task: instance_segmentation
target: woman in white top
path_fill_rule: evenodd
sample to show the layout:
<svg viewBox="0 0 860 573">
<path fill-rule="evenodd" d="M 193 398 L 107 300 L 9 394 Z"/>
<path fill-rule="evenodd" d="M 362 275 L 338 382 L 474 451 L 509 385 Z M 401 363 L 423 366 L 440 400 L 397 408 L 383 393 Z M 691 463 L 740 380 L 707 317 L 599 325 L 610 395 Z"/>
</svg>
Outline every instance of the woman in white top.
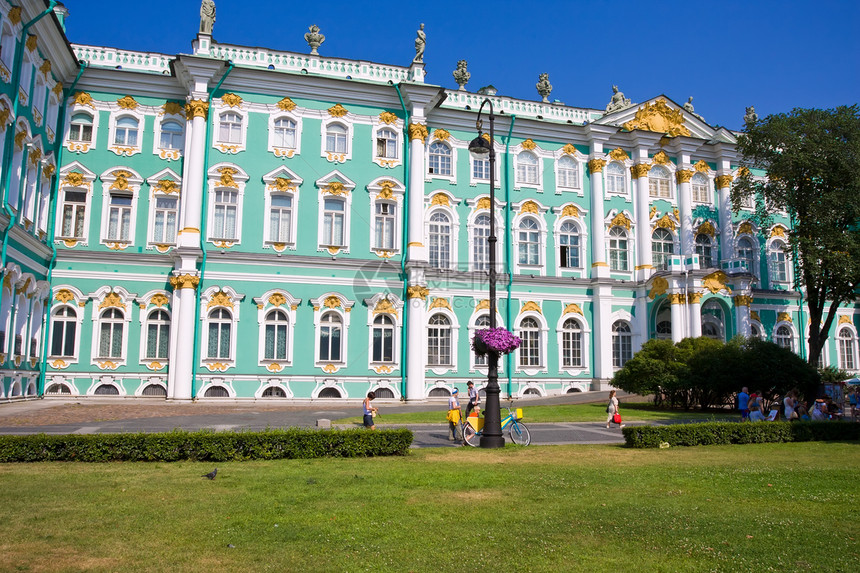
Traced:
<svg viewBox="0 0 860 573">
<path fill-rule="evenodd" d="M 784 412 L 785 418 L 783 419 L 790 421 L 794 414 L 796 406 L 796 401 L 794 391 L 790 391 L 786 396 L 783 401 L 784 407 Z"/>
<path fill-rule="evenodd" d="M 607 407 L 607 416 L 606 427 L 609 428 L 611 422 L 613 422 L 614 415 L 618 413 L 619 402 L 615 395 L 616 391 L 611 389 L 609 396 L 609 403 Z M 619 424 L 620 427 L 623 428 L 625 424 Z"/>
</svg>

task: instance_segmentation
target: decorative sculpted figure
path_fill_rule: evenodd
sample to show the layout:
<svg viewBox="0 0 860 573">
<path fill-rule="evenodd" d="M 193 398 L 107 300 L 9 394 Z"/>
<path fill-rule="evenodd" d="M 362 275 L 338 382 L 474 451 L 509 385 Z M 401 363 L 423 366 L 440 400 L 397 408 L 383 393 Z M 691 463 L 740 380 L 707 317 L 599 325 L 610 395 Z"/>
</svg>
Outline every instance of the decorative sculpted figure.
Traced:
<svg viewBox="0 0 860 573">
<path fill-rule="evenodd" d="M 750 106 L 745 109 L 746 112 L 744 116 L 744 122 L 747 124 L 752 124 L 757 123 L 758 117 L 755 111 L 754 106 Z"/>
<path fill-rule="evenodd" d="M 465 86 L 468 82 L 470 78 L 471 74 L 467 69 L 467 60 L 459 60 L 457 66 L 456 70 L 452 74 L 459 87 L 459 91 L 465 91 Z"/>
<path fill-rule="evenodd" d="M 318 48 L 325 40 L 325 36 L 319 33 L 320 29 L 317 25 L 311 25 L 309 28 L 309 32 L 303 36 L 311 49 L 311 55 L 318 55 Z"/>
<path fill-rule="evenodd" d="M 611 101 L 607 104 L 605 114 L 606 114 L 625 109 L 633 105 L 631 100 L 629 98 L 625 98 L 623 92 L 620 92 L 617 85 L 612 86 L 613 93 Z"/>
<path fill-rule="evenodd" d="M 705 120 L 700 114 L 695 113 L 693 103 L 692 105 L 693 96 L 690 96 L 687 102 L 683 105 L 683 109 L 703 121 Z"/>
<path fill-rule="evenodd" d="M 216 21 L 216 8 L 214 0 L 203 0 L 201 4 L 200 13 L 201 19 L 199 33 L 204 34 L 211 35 L 213 30 L 215 19 Z"/>
<path fill-rule="evenodd" d="M 548 97 L 550 94 L 553 88 L 549 81 L 547 73 L 540 73 L 539 76 L 539 81 L 536 86 L 538 93 L 542 98 L 542 103 L 549 103 Z"/>
<path fill-rule="evenodd" d="M 416 55 L 413 61 L 416 62 L 423 62 L 423 57 L 425 49 L 426 41 L 426 34 L 424 31 L 424 23 L 421 23 L 419 28 L 417 31 L 417 36 L 415 40 L 415 47 Z"/>
</svg>

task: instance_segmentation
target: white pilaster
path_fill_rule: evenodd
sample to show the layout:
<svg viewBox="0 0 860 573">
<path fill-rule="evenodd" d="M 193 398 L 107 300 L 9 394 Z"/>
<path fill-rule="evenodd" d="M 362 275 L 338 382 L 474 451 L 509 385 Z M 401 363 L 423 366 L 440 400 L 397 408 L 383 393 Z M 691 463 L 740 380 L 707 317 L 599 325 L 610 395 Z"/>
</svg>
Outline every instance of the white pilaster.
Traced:
<svg viewBox="0 0 860 573">
<path fill-rule="evenodd" d="M 604 193 L 603 170 L 606 164 L 606 160 L 593 158 L 588 163 L 591 185 L 590 222 L 592 230 L 601 230 L 601 232 L 590 233 L 592 261 L 592 277 L 609 277 L 609 269 L 606 259 L 605 235 L 602 231 L 604 224 Z M 602 144 L 596 143 L 592 145 L 593 153 L 602 153 Z"/>
<path fill-rule="evenodd" d="M 593 320 L 594 364 L 594 377 L 598 382 L 598 389 L 613 376 L 612 361 L 612 332 L 611 315 L 612 287 L 607 285 L 599 285 L 594 288 L 594 316 Z"/>
<path fill-rule="evenodd" d="M 670 305 L 672 338 L 673 343 L 679 342 L 685 337 L 687 328 L 684 322 L 684 304 L 683 293 L 669 294 Z"/>
<path fill-rule="evenodd" d="M 690 324 L 689 336 L 694 338 L 701 337 L 702 333 L 701 308 L 701 302 L 702 294 L 691 290 L 688 296 L 688 303 L 687 307 L 689 314 L 689 326 Z"/>
<path fill-rule="evenodd" d="M 198 278 L 196 272 L 183 274 L 182 271 L 175 271 L 170 281 L 174 289 L 172 305 L 173 315 L 177 326 L 175 330 L 178 338 L 173 338 L 175 350 L 170 356 L 171 362 L 168 375 L 168 396 L 182 400 L 192 399 L 192 372 L 195 340 L 194 334 L 194 320 Z M 172 335 L 175 329 L 171 329 Z"/>
<path fill-rule="evenodd" d="M 407 252 L 407 259 L 410 263 L 417 262 L 427 262 L 428 256 L 427 247 L 424 243 L 424 180 L 425 158 L 425 141 L 428 135 L 427 129 L 423 115 L 415 115 L 408 128 L 409 138 L 409 163 L 408 167 L 409 193 L 409 222 Z"/>
<path fill-rule="evenodd" d="M 407 291 L 407 346 L 408 350 L 407 369 L 406 397 L 407 401 L 414 400 L 420 400 L 424 398 L 425 378 L 425 364 L 427 353 L 425 320 L 425 301 L 429 291 L 426 287 L 413 284 L 413 280 L 417 283 L 420 277 L 410 278 L 411 285 Z"/>
<path fill-rule="evenodd" d="M 721 260 L 727 260 L 734 257 L 733 242 L 733 227 L 731 221 L 731 207 L 730 200 L 731 176 L 725 177 L 726 174 L 720 174 L 724 177 L 717 176 L 717 184 L 719 205 L 718 207 L 719 221 L 721 233 L 720 234 Z"/>
<path fill-rule="evenodd" d="M 640 161 L 632 169 L 634 185 L 634 215 L 636 222 L 636 243 L 637 247 L 635 268 L 637 280 L 647 280 L 653 272 L 651 245 L 649 194 L 648 175 L 648 164 Z M 647 150 L 643 150 L 643 154 L 647 159 Z"/>
<path fill-rule="evenodd" d="M 690 178 L 679 177 L 678 192 L 680 220 L 681 225 L 680 230 L 680 239 L 681 255 L 685 258 L 690 256 L 694 251 L 694 242 L 692 226 L 692 206 Z M 683 171 L 689 170 L 689 166 L 684 166 Z"/>
<path fill-rule="evenodd" d="M 738 334 L 748 337 L 751 335 L 751 325 L 750 308 L 751 296 L 743 295 L 736 295 L 734 298 L 734 311 L 736 322 L 736 330 Z"/>
<path fill-rule="evenodd" d="M 189 102 L 189 114 L 191 118 L 187 125 L 191 135 L 183 170 L 182 189 L 182 226 L 178 241 L 180 247 L 189 247 L 198 248 L 201 229 L 201 209 L 202 205 L 205 173 L 203 173 L 205 160 L 206 130 L 208 103 L 200 99 Z"/>
</svg>

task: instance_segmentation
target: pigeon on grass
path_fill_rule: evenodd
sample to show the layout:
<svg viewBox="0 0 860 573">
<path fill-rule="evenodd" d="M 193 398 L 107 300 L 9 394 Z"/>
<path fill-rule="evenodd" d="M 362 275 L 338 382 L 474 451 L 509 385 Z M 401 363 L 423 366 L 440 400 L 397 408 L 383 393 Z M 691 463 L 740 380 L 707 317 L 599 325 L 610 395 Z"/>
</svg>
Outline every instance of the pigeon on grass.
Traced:
<svg viewBox="0 0 860 573">
<path fill-rule="evenodd" d="M 214 480 L 217 474 L 217 467 L 210 472 L 202 475 L 201 477 L 204 477 L 210 480 Z"/>
</svg>

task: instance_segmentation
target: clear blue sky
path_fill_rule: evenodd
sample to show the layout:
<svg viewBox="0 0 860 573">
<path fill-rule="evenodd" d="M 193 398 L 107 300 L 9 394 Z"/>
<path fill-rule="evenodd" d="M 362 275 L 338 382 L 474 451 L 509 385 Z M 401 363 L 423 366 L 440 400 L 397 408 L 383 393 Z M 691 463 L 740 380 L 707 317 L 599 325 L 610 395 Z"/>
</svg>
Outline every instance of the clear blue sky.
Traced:
<svg viewBox="0 0 860 573">
<path fill-rule="evenodd" d="M 860 4 L 857 0 L 781 1 L 627 1 L 493 0 L 486 3 L 447 0 L 386 2 L 336 1 L 216 0 L 217 12 L 213 38 L 219 42 L 309 53 L 303 34 L 315 23 L 326 37 L 320 55 L 408 66 L 414 54 L 414 36 L 419 23 L 424 22 L 428 40 L 425 56 L 427 82 L 456 89 L 452 74 L 459 59 L 467 59 L 472 77 L 467 87 L 471 92 L 490 83 L 497 87 L 500 95 L 537 100 L 535 86 L 540 72 L 547 72 L 554 89 L 550 97 L 572 106 L 603 108 L 609 100 L 613 83 L 636 103 L 664 93 L 681 105 L 692 95 L 695 108 L 710 123 L 740 130 L 745 106 L 754 104 L 759 116 L 787 111 L 794 107 L 829 107 L 860 102 Z M 102 0 L 63 0 L 70 12 L 66 30 L 71 42 L 169 54 L 189 53 L 199 25 L 199 0 L 152 0 L 130 3 Z"/>
</svg>

